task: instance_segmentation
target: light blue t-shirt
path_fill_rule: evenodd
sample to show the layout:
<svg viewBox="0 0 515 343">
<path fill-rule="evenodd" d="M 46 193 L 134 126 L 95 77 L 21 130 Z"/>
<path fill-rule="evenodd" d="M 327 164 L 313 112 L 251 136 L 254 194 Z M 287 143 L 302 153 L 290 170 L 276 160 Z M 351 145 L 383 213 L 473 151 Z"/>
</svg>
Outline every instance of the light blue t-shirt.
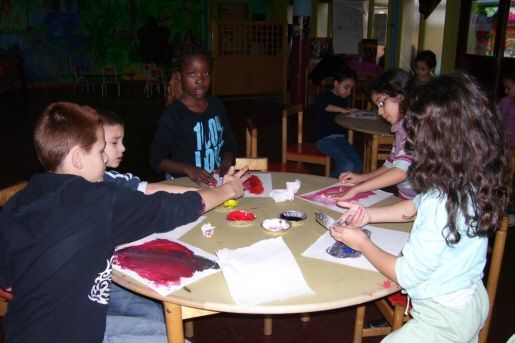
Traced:
<svg viewBox="0 0 515 343">
<path fill-rule="evenodd" d="M 427 193 L 417 195 L 413 200 L 418 212 L 408 241 L 404 247 L 401 256 L 397 259 L 395 268 L 398 281 L 412 299 L 427 299 L 452 293 L 462 289 L 469 288 L 481 281 L 486 260 L 487 242 L 487 237 L 477 237 L 469 238 L 463 216 L 459 216 L 457 227 L 462 237 L 459 242 L 450 246 L 446 244 L 443 230 L 447 223 L 447 212 L 445 208 L 446 196 L 435 191 L 431 191 Z"/>
</svg>

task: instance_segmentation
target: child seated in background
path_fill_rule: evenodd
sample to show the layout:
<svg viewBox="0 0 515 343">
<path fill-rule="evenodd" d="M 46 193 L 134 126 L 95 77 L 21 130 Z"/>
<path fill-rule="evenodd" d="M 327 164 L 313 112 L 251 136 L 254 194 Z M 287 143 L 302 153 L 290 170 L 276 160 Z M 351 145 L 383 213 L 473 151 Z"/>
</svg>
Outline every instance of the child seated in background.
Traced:
<svg viewBox="0 0 515 343">
<path fill-rule="evenodd" d="M 507 140 L 507 146 L 511 148 L 515 148 L 515 72 L 512 71 L 503 76 L 503 83 L 506 96 L 500 99 L 498 103 L 498 108 L 502 116 L 506 132 Z"/>
<path fill-rule="evenodd" d="M 338 200 L 347 200 L 355 197 L 358 193 L 363 192 L 380 189 L 388 186 L 397 185 L 398 191 L 398 196 L 404 199 L 412 199 L 417 193 L 408 179 L 408 170 L 412 162 L 412 157 L 405 151 L 406 133 L 403 126 L 403 102 L 406 101 L 411 90 L 413 82 L 409 73 L 400 69 L 394 69 L 386 72 L 379 77 L 373 87 L 371 95 L 372 100 L 378 107 L 378 112 L 386 121 L 392 125 L 391 130 L 395 135 L 395 137 L 391 152 L 386 162 L 380 168 L 365 174 L 359 174 L 348 171 L 339 175 L 339 183 L 351 183 L 355 185 L 345 192 L 335 193 L 330 196 Z"/>
<path fill-rule="evenodd" d="M 436 55 L 430 50 L 424 50 L 419 52 L 415 58 L 414 79 L 415 86 L 419 86 L 429 81 L 434 77 L 434 73 L 437 62 L 436 59 Z"/>
<path fill-rule="evenodd" d="M 242 196 L 245 169 L 235 174 L 233 167 L 226 174 L 220 187 L 181 194 L 159 192 L 148 196 L 108 182 L 102 182 L 107 160 L 102 122 L 96 111 L 88 107 L 62 102 L 48 105 L 36 124 L 34 134 L 35 148 L 40 161 L 48 172 L 34 175 L 27 186 L 7 202 L 0 212 L 0 288 L 12 287 L 14 298 L 9 304 L 9 310 L 4 321 L 7 342 L 101 342 L 116 337 L 144 342 L 146 338 L 166 340 L 165 324 L 147 318 L 107 316 L 111 283 L 112 258 L 115 246 L 139 239 L 155 232 L 162 232 L 196 220 L 202 213 L 215 207 L 224 201 Z"/>
<path fill-rule="evenodd" d="M 357 173 L 361 172 L 362 168 L 362 161 L 358 153 L 353 146 L 349 144 L 343 128 L 334 121 L 337 114 L 347 114 L 358 111 L 357 109 L 349 107 L 348 98 L 351 95 L 357 79 L 356 74 L 351 69 L 345 68 L 337 70 L 334 74 L 334 79 L 333 88 L 323 92 L 316 98 L 315 103 L 316 115 L 315 128 L 316 140 L 315 145 L 319 151 L 332 157 L 335 162 L 335 166 L 331 174 L 332 177 L 337 178 L 343 171 L 351 171 Z"/>
<path fill-rule="evenodd" d="M 106 166 L 110 168 L 118 168 L 123 159 L 123 155 L 126 149 L 123 143 L 124 135 L 124 122 L 122 118 L 114 112 L 104 109 L 96 108 L 102 119 L 105 138 L 106 143 L 105 152 L 108 158 Z M 147 194 L 152 194 L 158 191 L 164 191 L 172 193 L 183 193 L 187 191 L 196 190 L 195 188 L 168 184 L 166 183 L 149 183 L 145 181 L 141 181 L 140 178 L 130 173 L 126 173 L 122 174 L 113 170 L 106 170 L 104 174 L 104 181 L 115 183 L 133 190 L 137 190 Z"/>
<path fill-rule="evenodd" d="M 410 176 L 420 193 L 414 200 L 406 200 L 390 206 L 366 209 L 353 202 L 339 202 L 340 206 L 350 208 L 339 220 L 349 225 L 332 228 L 330 232 L 334 238 L 361 252 L 381 273 L 404 288 L 412 301 L 411 320 L 385 338 L 382 342 L 477 342 L 478 334 L 488 315 L 489 300 L 482 282 L 488 244 L 488 237 L 498 229 L 509 198 L 509 166 L 506 156 L 505 138 L 500 117 L 493 108 L 486 94 L 471 77 L 464 74 L 439 76 L 419 88 L 408 106 L 405 118 L 408 141 L 407 148 L 414 158 Z M 391 255 L 376 245 L 360 228 L 368 223 L 381 222 L 405 222 L 414 220 L 413 228 L 400 256 Z"/>
<path fill-rule="evenodd" d="M 168 174 L 175 177 L 187 175 L 190 179 L 199 184 L 214 185 L 216 181 L 212 174 L 218 168 L 220 176 L 224 175 L 233 163 L 237 148 L 236 141 L 231 131 L 223 103 L 217 98 L 207 94 L 211 81 L 211 58 L 207 50 L 194 40 L 187 40 L 185 45 L 181 46 L 173 64 L 174 71 L 179 70 L 182 92 L 179 98 L 166 107 L 161 116 L 150 150 L 150 163 L 156 172 Z"/>
<path fill-rule="evenodd" d="M 110 300 L 107 314 L 110 316 L 129 316 L 146 318 L 159 321 L 164 322 L 164 316 L 162 303 L 135 293 L 119 286 L 113 283 L 111 287 Z M 110 168 L 118 168 L 123 159 L 123 154 L 126 150 L 123 143 L 124 135 L 124 122 L 122 118 L 114 112 L 104 109 L 97 108 L 96 110 L 102 119 L 105 141 L 106 142 L 105 151 L 107 158 L 106 166 Z M 108 182 L 112 182 L 120 186 L 124 187 L 147 194 L 152 194 L 158 191 L 164 191 L 172 193 L 182 193 L 196 189 L 193 188 L 162 183 L 151 183 L 143 182 L 136 176 L 130 173 L 121 174 L 113 170 L 106 170 L 104 173 L 104 181 Z"/>
</svg>

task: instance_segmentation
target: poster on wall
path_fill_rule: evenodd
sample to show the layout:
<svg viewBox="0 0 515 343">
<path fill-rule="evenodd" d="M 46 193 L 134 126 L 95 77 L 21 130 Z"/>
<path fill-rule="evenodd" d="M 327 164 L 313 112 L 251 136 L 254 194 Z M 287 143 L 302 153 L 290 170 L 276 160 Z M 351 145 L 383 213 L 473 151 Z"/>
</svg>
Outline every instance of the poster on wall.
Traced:
<svg viewBox="0 0 515 343">
<path fill-rule="evenodd" d="M 363 2 L 359 1 L 349 1 L 335 0 L 333 4 L 333 48 L 335 54 L 358 54 L 358 44 L 363 37 L 363 23 L 364 17 Z"/>
</svg>

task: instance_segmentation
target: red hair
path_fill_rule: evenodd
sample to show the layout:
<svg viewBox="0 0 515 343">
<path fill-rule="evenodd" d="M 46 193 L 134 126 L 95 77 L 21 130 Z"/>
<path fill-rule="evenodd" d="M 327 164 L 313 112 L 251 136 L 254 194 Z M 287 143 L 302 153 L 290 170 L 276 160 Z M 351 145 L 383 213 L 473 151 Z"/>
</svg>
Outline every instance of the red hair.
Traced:
<svg viewBox="0 0 515 343">
<path fill-rule="evenodd" d="M 36 124 L 34 132 L 34 142 L 37 155 L 39 160 L 46 170 L 51 171 L 56 171 L 59 166 L 72 148 L 77 145 L 89 152 L 97 139 L 97 129 L 102 126 L 102 120 L 95 110 L 87 106 L 83 106 L 68 102 L 57 102 L 46 107 Z"/>
</svg>

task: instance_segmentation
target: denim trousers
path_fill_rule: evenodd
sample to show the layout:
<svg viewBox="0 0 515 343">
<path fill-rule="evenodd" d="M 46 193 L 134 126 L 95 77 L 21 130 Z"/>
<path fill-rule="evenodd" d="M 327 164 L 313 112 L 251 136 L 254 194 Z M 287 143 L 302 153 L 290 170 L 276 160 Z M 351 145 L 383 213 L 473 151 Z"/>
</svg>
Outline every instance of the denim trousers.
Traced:
<svg viewBox="0 0 515 343">
<path fill-rule="evenodd" d="M 362 160 L 358 153 L 352 145 L 348 143 L 346 135 L 342 134 L 335 134 L 319 140 L 315 143 L 317 150 L 332 157 L 335 161 L 335 165 L 331 174 L 331 177 L 338 178 L 341 172 L 351 171 L 355 173 L 361 173 L 362 169 Z"/>
<path fill-rule="evenodd" d="M 164 314 L 163 305 L 159 302 L 139 295 L 116 285 L 112 282 L 110 300 L 107 314 L 106 327 L 103 343 L 130 343 L 134 342 L 151 343 L 163 343 L 167 342 L 166 327 L 164 321 Z"/>
</svg>

